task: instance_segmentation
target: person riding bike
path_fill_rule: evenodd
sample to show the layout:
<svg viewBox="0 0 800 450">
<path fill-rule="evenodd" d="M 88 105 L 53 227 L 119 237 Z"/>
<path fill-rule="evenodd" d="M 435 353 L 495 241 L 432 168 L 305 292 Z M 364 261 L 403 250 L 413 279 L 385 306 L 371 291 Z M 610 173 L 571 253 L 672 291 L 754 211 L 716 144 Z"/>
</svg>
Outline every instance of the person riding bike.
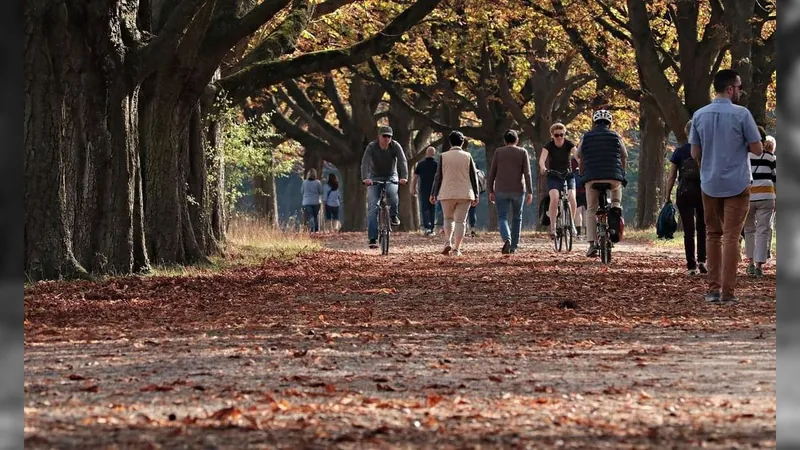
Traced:
<svg viewBox="0 0 800 450">
<path fill-rule="evenodd" d="M 627 150 L 621 136 L 615 131 L 611 130 L 612 118 L 611 112 L 607 110 L 596 110 L 593 115 L 593 127 L 589 132 L 585 133 L 578 147 L 579 172 L 586 187 L 587 206 L 585 219 L 589 246 L 586 256 L 593 257 L 597 255 L 598 249 L 595 243 L 597 221 L 596 212 L 598 208 L 600 192 L 593 188 L 594 184 L 605 183 L 610 184 L 612 208 L 609 214 L 609 225 L 611 229 L 612 237 L 621 231 L 618 227 L 622 220 L 622 187 L 627 186 L 626 175 Z"/>
<path fill-rule="evenodd" d="M 385 188 L 390 206 L 391 226 L 400 226 L 398 211 L 399 200 L 398 191 L 398 184 L 373 185 L 373 181 L 393 181 L 405 186 L 408 180 L 408 173 L 407 158 L 401 145 L 392 139 L 394 130 L 388 126 L 380 126 L 378 134 L 378 138 L 368 144 L 362 157 L 361 172 L 363 183 L 368 186 L 367 198 L 368 204 L 368 244 L 370 249 L 378 248 L 378 203 L 380 198 L 381 190 Z"/>
<path fill-rule="evenodd" d="M 561 123 L 555 123 L 550 128 L 551 140 L 546 143 L 541 151 L 539 161 L 540 175 L 547 175 L 547 187 L 550 201 L 549 205 L 550 231 L 551 237 L 555 237 L 556 217 L 559 201 L 559 194 L 562 188 L 563 182 L 561 178 L 554 174 L 549 174 L 548 169 L 555 172 L 566 174 L 571 223 L 573 236 L 577 235 L 574 223 L 577 208 L 575 179 L 571 169 L 570 163 L 575 156 L 577 150 L 574 143 L 565 137 L 567 130 L 565 125 Z"/>
</svg>

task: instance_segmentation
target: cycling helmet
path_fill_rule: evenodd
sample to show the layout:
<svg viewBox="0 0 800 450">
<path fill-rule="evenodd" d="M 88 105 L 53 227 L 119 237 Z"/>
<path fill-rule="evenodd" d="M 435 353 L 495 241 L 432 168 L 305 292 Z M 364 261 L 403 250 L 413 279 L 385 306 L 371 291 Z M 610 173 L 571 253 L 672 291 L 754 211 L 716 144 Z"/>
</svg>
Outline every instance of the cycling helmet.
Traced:
<svg viewBox="0 0 800 450">
<path fill-rule="evenodd" d="M 611 112 L 607 110 L 602 109 L 594 112 L 593 117 L 593 122 L 596 122 L 595 123 L 599 121 L 604 120 L 610 123 L 612 122 L 612 116 Z"/>
</svg>

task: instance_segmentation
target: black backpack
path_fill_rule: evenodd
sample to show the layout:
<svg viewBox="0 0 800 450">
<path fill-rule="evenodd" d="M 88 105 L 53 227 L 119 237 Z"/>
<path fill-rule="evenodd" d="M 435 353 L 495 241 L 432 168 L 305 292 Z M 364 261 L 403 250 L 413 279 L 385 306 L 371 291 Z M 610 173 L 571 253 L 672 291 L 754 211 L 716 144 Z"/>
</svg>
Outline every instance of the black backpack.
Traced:
<svg viewBox="0 0 800 450">
<path fill-rule="evenodd" d="M 677 193 L 678 196 L 684 196 L 686 195 L 697 196 L 701 195 L 700 169 L 696 159 L 691 158 L 683 160 L 679 168 L 679 177 Z"/>
<path fill-rule="evenodd" d="M 657 220 L 656 229 L 658 238 L 673 239 L 677 228 L 677 220 L 675 216 L 675 208 L 671 201 L 667 201 L 662 208 Z"/>
</svg>

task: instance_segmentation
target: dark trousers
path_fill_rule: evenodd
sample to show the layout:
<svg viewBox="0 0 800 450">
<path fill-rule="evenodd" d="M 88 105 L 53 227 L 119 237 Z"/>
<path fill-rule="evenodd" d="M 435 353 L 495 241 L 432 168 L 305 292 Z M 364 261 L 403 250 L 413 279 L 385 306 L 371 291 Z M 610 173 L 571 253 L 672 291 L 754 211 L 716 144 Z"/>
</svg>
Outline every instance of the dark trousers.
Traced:
<svg viewBox="0 0 800 450">
<path fill-rule="evenodd" d="M 436 204 L 431 204 L 429 199 L 430 195 L 429 194 L 425 195 L 419 195 L 419 205 L 420 213 L 422 224 L 423 229 L 428 230 L 433 230 L 436 213 Z"/>
<path fill-rule="evenodd" d="M 678 195 L 676 199 L 676 205 L 682 221 L 684 233 L 684 243 L 686 260 L 688 269 L 697 269 L 697 263 L 705 263 L 707 258 L 706 251 L 706 229 L 702 196 L 686 195 L 682 196 Z M 696 238 L 696 248 L 695 245 L 695 236 Z"/>
<path fill-rule="evenodd" d="M 474 231 L 476 224 L 477 218 L 476 209 L 477 211 L 477 206 L 470 206 L 470 208 L 468 212 L 468 218 L 469 228 Z"/>
</svg>

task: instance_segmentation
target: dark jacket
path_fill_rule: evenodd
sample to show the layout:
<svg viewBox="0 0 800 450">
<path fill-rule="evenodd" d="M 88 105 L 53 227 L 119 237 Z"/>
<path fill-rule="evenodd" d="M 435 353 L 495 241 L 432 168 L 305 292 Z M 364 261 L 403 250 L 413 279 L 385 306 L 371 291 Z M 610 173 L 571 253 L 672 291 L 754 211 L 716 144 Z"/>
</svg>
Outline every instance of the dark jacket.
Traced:
<svg viewBox="0 0 800 450">
<path fill-rule="evenodd" d="M 618 133 L 609 129 L 606 125 L 600 124 L 585 134 L 580 144 L 580 157 L 583 162 L 583 174 L 582 179 L 584 183 L 597 180 L 610 180 L 625 181 L 625 171 L 622 165 L 622 157 L 627 151 Z"/>
</svg>

